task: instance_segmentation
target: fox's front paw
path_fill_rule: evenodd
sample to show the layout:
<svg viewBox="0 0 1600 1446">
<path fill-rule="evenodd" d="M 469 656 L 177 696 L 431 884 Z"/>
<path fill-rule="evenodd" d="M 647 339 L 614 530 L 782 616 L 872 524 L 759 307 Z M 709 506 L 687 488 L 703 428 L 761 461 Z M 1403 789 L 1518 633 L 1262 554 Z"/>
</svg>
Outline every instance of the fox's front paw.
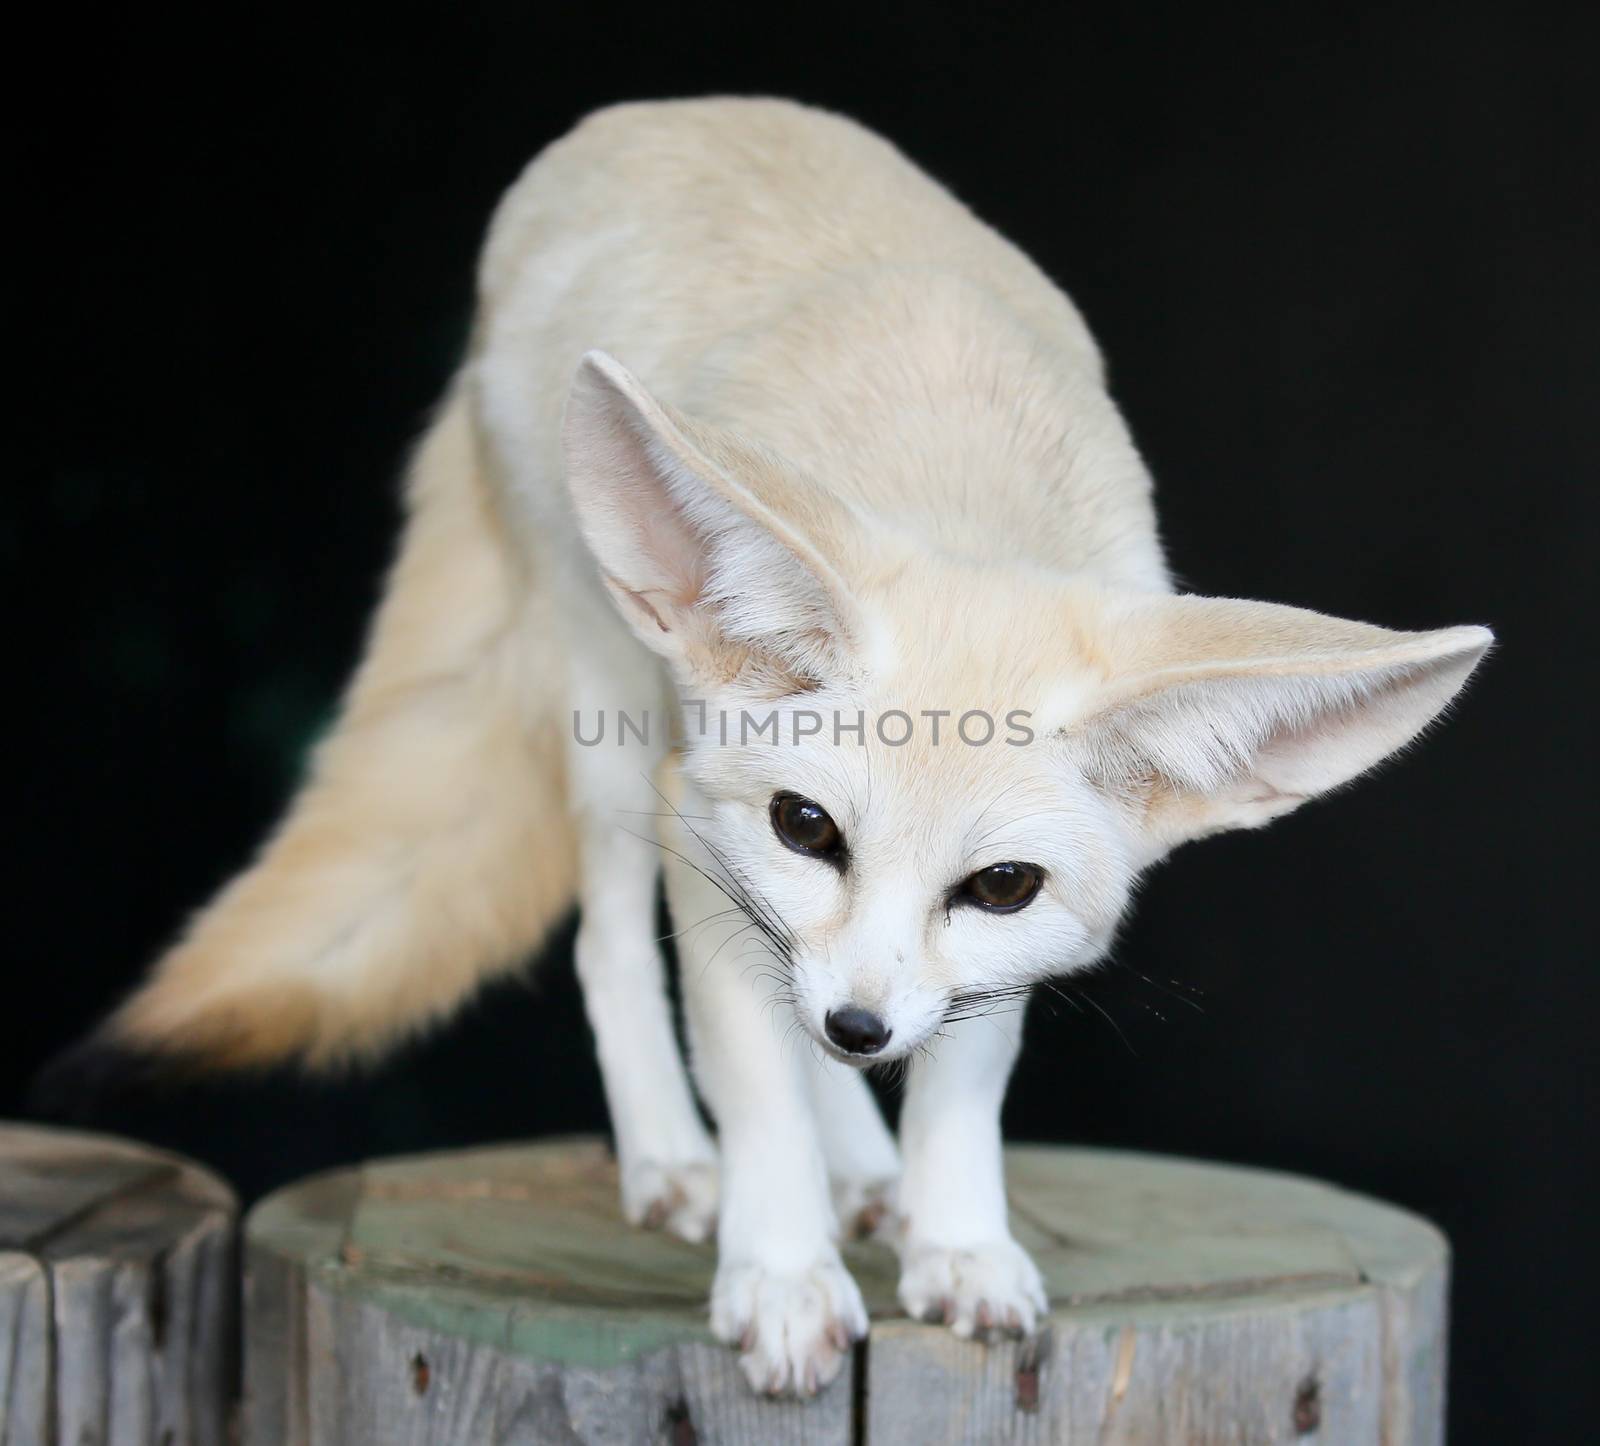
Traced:
<svg viewBox="0 0 1600 1446">
<path fill-rule="evenodd" d="M 1042 1280 L 1028 1253 L 1008 1238 L 964 1249 L 911 1244 L 903 1252 L 899 1295 L 902 1305 L 913 1318 L 950 1324 L 958 1336 L 986 1335 L 995 1332 L 1029 1335 L 1048 1308 Z"/>
<path fill-rule="evenodd" d="M 878 1238 L 891 1239 L 897 1222 L 898 1179 L 893 1177 L 873 1180 L 853 1178 L 833 1179 L 831 1189 L 841 1235 L 846 1240 Z"/>
<path fill-rule="evenodd" d="M 709 1239 L 714 1229 L 718 1204 L 718 1173 L 715 1161 L 664 1162 L 649 1159 L 624 1162 L 620 1170 L 623 1211 L 629 1223 L 651 1229 L 663 1229 L 684 1239 L 696 1243 Z"/>
<path fill-rule="evenodd" d="M 835 1379 L 853 1342 L 867 1334 L 867 1317 L 858 1287 L 837 1258 L 823 1258 L 807 1269 L 793 1272 L 771 1270 L 759 1265 L 731 1263 L 718 1267 L 711 1298 L 711 1326 L 716 1337 L 739 1348 L 739 1364 L 753 1390 L 771 1395 L 812 1396 Z"/>
</svg>

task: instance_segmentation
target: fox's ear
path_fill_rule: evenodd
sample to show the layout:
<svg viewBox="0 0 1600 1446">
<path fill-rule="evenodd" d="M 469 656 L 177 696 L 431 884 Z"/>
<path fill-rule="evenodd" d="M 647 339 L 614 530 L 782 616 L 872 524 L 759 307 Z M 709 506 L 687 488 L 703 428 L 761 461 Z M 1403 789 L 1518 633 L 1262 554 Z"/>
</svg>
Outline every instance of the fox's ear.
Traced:
<svg viewBox="0 0 1600 1446">
<path fill-rule="evenodd" d="M 805 684 L 842 671 L 861 630 L 847 588 L 815 542 L 849 527 L 838 504 L 761 449 L 684 416 L 652 398 L 630 372 L 604 352 L 590 351 L 576 373 L 567 402 L 563 433 L 567 478 L 581 530 L 620 611 L 645 643 L 693 677 L 730 676 L 752 659 L 771 672 Z M 787 499 L 783 515 L 763 497 Z"/>
<path fill-rule="evenodd" d="M 1096 780 L 1141 804 L 1151 841 L 1165 847 L 1225 829 L 1257 826 L 1361 774 L 1409 742 L 1446 708 L 1493 641 L 1489 629 L 1467 626 L 1428 632 L 1399 632 L 1274 604 L 1213 598 L 1164 596 L 1122 600 L 1110 609 L 1095 641 L 1106 685 L 1089 716 L 1066 732 L 1082 764 Z"/>
</svg>

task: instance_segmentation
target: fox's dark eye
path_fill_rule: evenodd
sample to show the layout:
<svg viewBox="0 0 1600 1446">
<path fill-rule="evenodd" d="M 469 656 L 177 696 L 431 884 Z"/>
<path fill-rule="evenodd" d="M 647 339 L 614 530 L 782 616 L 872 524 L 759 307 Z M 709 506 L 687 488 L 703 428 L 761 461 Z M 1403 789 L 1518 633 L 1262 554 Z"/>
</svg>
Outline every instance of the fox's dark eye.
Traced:
<svg viewBox="0 0 1600 1446">
<path fill-rule="evenodd" d="M 974 873 L 959 887 L 958 897 L 994 912 L 1014 912 L 1026 906 L 1037 894 L 1042 882 L 1042 872 L 1036 867 L 1027 863 L 1005 862 L 989 866 Z"/>
<path fill-rule="evenodd" d="M 843 840 L 840 830 L 827 812 L 818 804 L 793 793 L 779 793 L 771 800 L 770 815 L 775 833 L 784 844 L 800 853 L 836 860 L 842 851 Z"/>
</svg>

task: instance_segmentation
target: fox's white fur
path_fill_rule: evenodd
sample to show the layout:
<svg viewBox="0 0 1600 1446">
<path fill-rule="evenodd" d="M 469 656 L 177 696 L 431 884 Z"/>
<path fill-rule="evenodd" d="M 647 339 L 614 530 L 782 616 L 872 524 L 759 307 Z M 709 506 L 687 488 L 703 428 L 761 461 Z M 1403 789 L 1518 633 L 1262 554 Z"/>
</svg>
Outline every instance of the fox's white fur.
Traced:
<svg viewBox="0 0 1600 1446">
<path fill-rule="evenodd" d="M 1271 604 L 1173 595 L 1142 463 L 1106 390 L 1095 345 L 1074 307 L 1030 262 L 878 138 L 843 119 L 781 101 L 721 100 L 620 106 L 594 115 L 536 159 L 498 208 L 484 253 L 472 348 L 412 466 L 406 539 L 342 718 L 275 839 L 205 912 L 111 1023 L 121 1041 L 237 1063 L 364 1056 L 456 1006 L 480 981 L 525 957 L 575 894 L 582 910 L 576 958 L 602 1066 L 629 1217 L 720 1242 L 712 1321 L 759 1389 L 811 1392 L 831 1379 L 865 1316 L 837 1250 L 838 1212 L 894 1207 L 906 1309 L 942 1315 L 960 1332 L 1031 1327 L 1046 1304 L 1037 1272 L 1008 1231 L 998 1119 L 1018 1018 L 973 1019 L 994 997 L 1102 957 L 1140 871 L 1185 839 L 1263 822 L 1358 775 L 1410 740 L 1446 706 L 1491 641 L 1481 627 L 1405 634 Z M 826 1023 L 847 1006 L 873 1012 L 891 1033 L 878 1059 L 910 1059 L 900 1154 Z M 719 1129 L 715 1146 L 698 1117 L 667 1004 L 652 912 L 662 858 L 679 943 L 695 1082 Z M 831 863 L 783 846 L 768 810 L 787 791 L 831 814 L 849 851 Z M 1044 881 L 1025 909 L 996 915 L 951 892 L 979 868 L 1029 863 Z M 959 719 L 1025 717 L 1031 741 L 963 742 Z M 729 735 L 719 720 L 777 711 L 780 740 Z M 612 724 L 601 745 L 580 742 L 573 716 Z M 676 710 L 688 724 L 669 758 L 664 721 Z M 652 727 L 617 741 L 619 713 Z"/>
</svg>

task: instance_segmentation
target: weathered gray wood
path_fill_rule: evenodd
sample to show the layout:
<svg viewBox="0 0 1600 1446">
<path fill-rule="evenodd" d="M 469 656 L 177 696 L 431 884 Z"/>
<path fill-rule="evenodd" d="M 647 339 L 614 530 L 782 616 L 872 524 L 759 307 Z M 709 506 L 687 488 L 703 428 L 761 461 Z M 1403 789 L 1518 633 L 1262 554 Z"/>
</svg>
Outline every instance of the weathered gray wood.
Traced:
<svg viewBox="0 0 1600 1446">
<path fill-rule="evenodd" d="M 874 1326 L 866 1434 L 869 1441 L 1162 1443 L 1294 1441 L 1436 1443 L 1443 1439 L 1448 1247 L 1434 1227 L 1404 1212 L 1314 1181 L 1268 1172 L 1114 1153 L 1024 1147 L 1008 1152 L 1008 1177 L 1016 1232 L 1045 1272 L 1053 1308 L 1051 1325 L 1036 1343 L 981 1348 L 890 1320 Z"/>
<path fill-rule="evenodd" d="M 177 1157 L 127 1142 L 70 1131 L 0 1124 L 0 1442 L 72 1443 L 76 1446 L 208 1446 L 228 1440 L 237 1333 L 236 1204 L 228 1188 L 208 1172 Z"/>
<path fill-rule="evenodd" d="M 48 1279 L 42 1264 L 23 1253 L 0 1253 L 0 1442 L 7 1446 L 42 1446 L 49 1441 L 52 1349 Z"/>
<path fill-rule="evenodd" d="M 895 1260 L 881 1245 L 857 1244 L 846 1251 L 874 1318 L 870 1339 L 843 1380 L 810 1404 L 755 1399 L 704 1323 L 713 1252 L 629 1227 L 617 1215 L 614 1170 L 598 1143 L 575 1141 L 378 1162 L 305 1181 L 262 1202 L 247 1222 L 246 1439 L 252 1446 L 481 1443 L 945 1442 L 1230 1443 L 1438 1443 L 1442 1438 L 1447 1245 L 1430 1225 L 1393 1208 L 1297 1177 L 1135 1155 L 1025 1147 L 1007 1156 L 1015 1228 L 1046 1274 L 1054 1312 L 1036 1340 L 982 1346 L 903 1318 L 894 1304 Z"/>
<path fill-rule="evenodd" d="M 251 1212 L 246 1233 L 245 1435 L 252 1446 L 415 1443 L 676 1442 L 833 1443 L 849 1439 L 852 1404 L 849 1376 L 807 1405 L 757 1399 L 746 1388 L 731 1354 L 711 1339 L 704 1320 L 710 1256 L 706 1249 L 628 1227 L 617 1212 L 615 1170 L 600 1144 L 582 1141 L 380 1162 L 318 1178 L 270 1197 Z"/>
</svg>

